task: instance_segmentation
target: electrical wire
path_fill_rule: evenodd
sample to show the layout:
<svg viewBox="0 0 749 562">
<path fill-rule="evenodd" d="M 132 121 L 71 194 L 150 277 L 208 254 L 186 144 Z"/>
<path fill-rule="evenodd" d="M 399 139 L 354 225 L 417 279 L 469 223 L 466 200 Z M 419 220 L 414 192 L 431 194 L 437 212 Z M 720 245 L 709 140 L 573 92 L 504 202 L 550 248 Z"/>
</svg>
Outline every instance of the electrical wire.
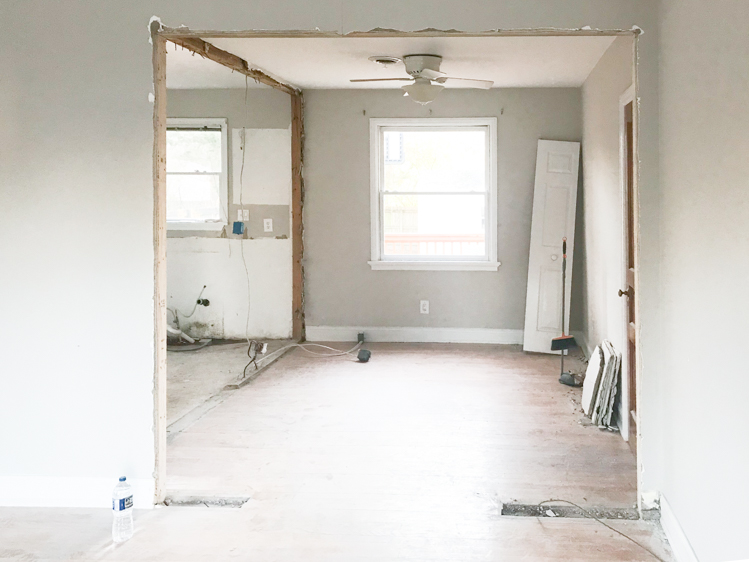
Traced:
<svg viewBox="0 0 749 562">
<path fill-rule="evenodd" d="M 259 359 L 257 350 L 261 343 L 251 339 L 247 354 L 250 359 L 243 370 L 241 379 L 247 378 L 247 370 L 253 363 L 257 371 L 263 364 L 270 362 L 271 358 L 275 358 L 291 348 L 300 348 L 305 352 L 311 354 L 315 358 L 326 358 L 339 357 L 349 355 L 356 357 L 356 352 L 362 346 L 363 342 L 358 342 L 355 346 L 348 350 L 340 350 L 327 346 L 321 344 L 309 343 L 302 344 L 296 343 L 289 344 L 278 349 Z M 331 351 L 334 353 L 322 353 L 310 350 L 309 347 L 323 348 Z"/>
<path fill-rule="evenodd" d="M 661 562 L 667 562 L 644 545 L 620 531 L 609 525 L 584 508 L 573 502 L 562 499 L 550 499 L 540 502 L 538 506 L 555 502 L 565 503 L 573 506 L 581 510 L 586 516 L 595 520 L 599 523 L 630 541 L 642 549 Z"/>
<path fill-rule="evenodd" d="M 196 300 L 193 308 L 190 314 L 186 314 L 182 313 L 177 309 L 167 308 L 167 312 L 168 311 L 172 313 L 176 322 L 178 328 L 179 326 L 179 315 L 183 318 L 189 318 L 193 316 L 197 308 L 200 303 L 202 295 L 206 288 L 206 285 L 204 285 L 199 294 Z"/>
</svg>

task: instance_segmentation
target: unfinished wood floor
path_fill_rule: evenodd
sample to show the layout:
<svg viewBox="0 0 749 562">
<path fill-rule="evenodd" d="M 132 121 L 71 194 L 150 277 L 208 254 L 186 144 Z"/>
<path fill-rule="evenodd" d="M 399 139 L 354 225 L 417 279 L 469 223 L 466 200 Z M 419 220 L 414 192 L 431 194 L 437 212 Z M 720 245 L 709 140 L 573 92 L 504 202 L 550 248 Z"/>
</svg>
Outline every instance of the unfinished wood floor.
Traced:
<svg viewBox="0 0 749 562">
<path fill-rule="evenodd" d="M 479 562 L 548 561 L 611 562 L 656 560 L 639 547 L 592 520 L 500 517 L 500 501 L 535 502 L 555 496 L 590 505 L 630 506 L 635 500 L 635 464 L 620 436 L 580 424 L 579 391 L 558 385 L 556 358 L 526 355 L 514 347 L 371 344 L 372 360 L 365 365 L 341 359 L 312 359 L 298 351 L 282 359 L 252 383 L 234 393 L 172 439 L 168 449 L 168 483 L 172 494 L 251 496 L 241 508 L 165 507 L 135 513 L 135 537 L 116 548 L 111 542 L 111 510 L 0 508 L 0 560 L 80 560 L 179 562 L 237 560 L 291 562 L 412 561 Z M 654 550 L 663 560 L 672 560 L 657 523 L 643 521 L 607 521 L 613 526 Z"/>
<path fill-rule="evenodd" d="M 591 520 L 575 519 L 544 519 L 476 516 L 450 517 L 425 511 L 361 511 L 346 519 L 343 514 L 333 517 L 282 517 L 281 512 L 252 508 L 250 502 L 240 509 L 188 507 L 170 507 L 146 511 L 136 511 L 134 537 L 118 547 L 111 543 L 111 511 L 106 509 L 0 508 L 0 560 L 54 562 L 62 561 L 173 562 L 219 562 L 231 560 L 267 562 L 405 562 L 608 562 L 657 561 L 652 556 L 627 540 Z M 655 523 L 642 521 L 608 521 L 612 526 L 652 549 L 664 560 L 672 560 Z"/>
<path fill-rule="evenodd" d="M 634 459 L 620 436 L 586 425 L 579 406 L 580 391 L 557 383 L 559 364 L 555 356 L 525 354 L 515 346 L 412 344 L 369 344 L 373 358 L 366 365 L 344 358 L 317 359 L 295 349 L 252 383 L 239 390 L 178 435 L 170 437 L 167 459 L 167 489 L 172 496 L 248 496 L 280 517 L 308 517 L 310 525 L 322 518 L 335 517 L 351 525 L 376 513 L 386 521 L 427 512 L 450 519 L 496 514 L 501 502 L 535 503 L 557 497 L 590 506 L 632 507 L 636 500 L 636 471 Z"/>
</svg>

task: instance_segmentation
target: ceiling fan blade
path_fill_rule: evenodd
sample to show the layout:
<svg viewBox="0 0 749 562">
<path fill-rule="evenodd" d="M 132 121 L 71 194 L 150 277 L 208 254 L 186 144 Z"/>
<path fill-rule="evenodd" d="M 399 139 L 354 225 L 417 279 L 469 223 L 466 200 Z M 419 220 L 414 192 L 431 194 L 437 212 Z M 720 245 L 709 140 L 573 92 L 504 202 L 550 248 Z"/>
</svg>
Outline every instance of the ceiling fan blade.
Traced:
<svg viewBox="0 0 749 562">
<path fill-rule="evenodd" d="M 446 73 L 426 68 L 423 68 L 419 74 L 419 78 L 426 78 L 431 80 L 435 80 L 446 77 Z"/>
<path fill-rule="evenodd" d="M 368 82 L 389 81 L 409 81 L 414 80 L 411 78 L 380 78 L 376 79 L 351 79 L 350 82 Z"/>
<path fill-rule="evenodd" d="M 450 80 L 457 80 L 474 83 L 469 87 L 480 89 L 490 89 L 494 83 L 493 81 L 473 79 L 450 77 L 446 76 L 435 80 L 439 83 L 442 84 Z"/>
</svg>

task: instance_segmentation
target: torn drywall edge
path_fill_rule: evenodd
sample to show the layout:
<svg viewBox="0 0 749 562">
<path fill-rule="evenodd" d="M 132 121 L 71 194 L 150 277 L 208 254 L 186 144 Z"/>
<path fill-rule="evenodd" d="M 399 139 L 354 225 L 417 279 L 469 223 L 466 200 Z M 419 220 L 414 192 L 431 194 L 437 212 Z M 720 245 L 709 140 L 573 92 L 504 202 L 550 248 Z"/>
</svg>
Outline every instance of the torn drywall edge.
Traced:
<svg viewBox="0 0 749 562">
<path fill-rule="evenodd" d="M 153 45 L 152 34 L 153 36 L 153 28 L 152 24 L 155 22 L 158 22 L 158 30 L 161 31 L 164 27 L 161 18 L 153 14 L 149 20 L 148 26 L 149 38 L 148 40 L 149 44 Z"/>
<path fill-rule="evenodd" d="M 656 490 L 650 490 L 648 491 L 643 491 L 641 495 L 641 506 L 643 510 L 660 509 L 660 493 Z"/>
<path fill-rule="evenodd" d="M 328 38 L 343 37 L 402 36 L 406 35 L 413 36 L 476 37 L 489 36 L 526 36 L 578 34 L 584 36 L 615 35 L 626 35 L 642 33 L 639 27 L 634 27 L 630 29 L 603 29 L 586 26 L 575 28 L 556 28 L 552 27 L 538 28 L 498 29 L 480 31 L 465 31 L 454 29 L 445 30 L 433 28 L 428 28 L 416 30 L 403 30 L 388 28 L 374 28 L 367 31 L 354 30 L 344 33 L 337 31 L 323 31 L 318 28 L 303 30 L 272 30 L 268 29 L 222 30 L 194 30 L 184 25 L 176 28 L 162 26 L 160 30 L 167 35 L 172 34 L 186 36 L 200 37 L 204 39 L 217 38 L 268 37 L 282 37 L 286 38 L 303 37 L 324 37 Z"/>
</svg>

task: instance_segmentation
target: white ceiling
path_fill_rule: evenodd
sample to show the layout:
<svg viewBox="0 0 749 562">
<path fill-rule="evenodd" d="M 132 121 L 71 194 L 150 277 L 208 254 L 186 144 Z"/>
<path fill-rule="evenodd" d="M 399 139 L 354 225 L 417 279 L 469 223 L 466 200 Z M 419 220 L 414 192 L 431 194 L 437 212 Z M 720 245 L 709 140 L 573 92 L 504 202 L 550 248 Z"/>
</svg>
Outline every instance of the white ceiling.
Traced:
<svg viewBox="0 0 749 562">
<path fill-rule="evenodd" d="M 610 36 L 570 36 L 566 37 L 432 37 L 248 38 L 219 38 L 207 39 L 213 45 L 242 57 L 252 65 L 285 82 L 304 89 L 344 89 L 399 88 L 403 82 L 349 83 L 351 78 L 390 78 L 407 76 L 402 65 L 384 67 L 368 60 L 373 55 L 437 54 L 443 57 L 441 69 L 450 76 L 491 80 L 496 88 L 521 87 L 580 87 L 615 38 Z M 245 88 L 244 76 L 169 44 L 167 59 L 167 87 L 176 89 L 197 88 Z M 460 82 L 448 82 L 447 87 L 461 87 Z M 260 87 L 250 80 L 250 87 Z"/>
</svg>

